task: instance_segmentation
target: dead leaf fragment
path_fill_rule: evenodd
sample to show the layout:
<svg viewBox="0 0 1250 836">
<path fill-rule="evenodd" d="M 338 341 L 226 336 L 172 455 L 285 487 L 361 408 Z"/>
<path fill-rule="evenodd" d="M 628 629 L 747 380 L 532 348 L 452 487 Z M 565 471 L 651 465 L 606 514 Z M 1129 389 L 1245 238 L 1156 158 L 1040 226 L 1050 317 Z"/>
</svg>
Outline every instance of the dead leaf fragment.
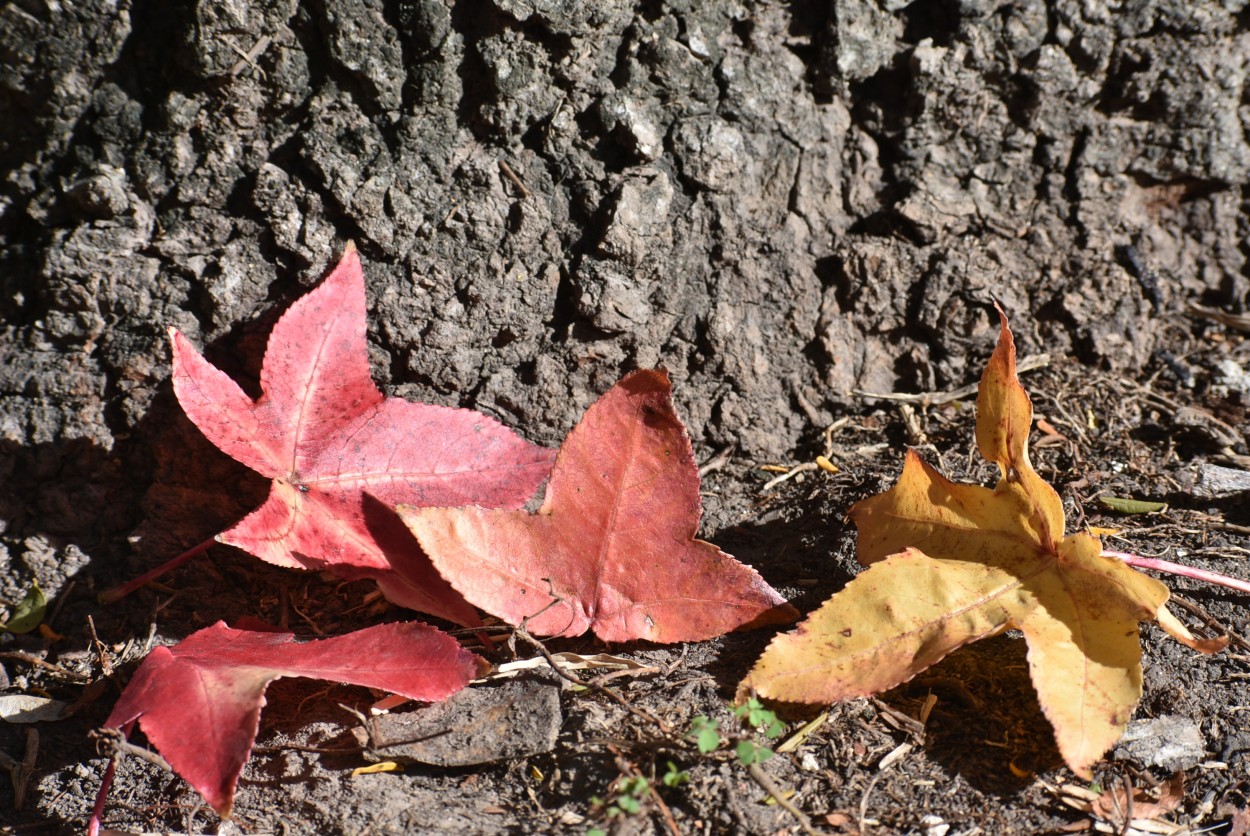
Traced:
<svg viewBox="0 0 1250 836">
<path fill-rule="evenodd" d="M 1178 773 L 1160 786 L 1152 789 L 1134 788 L 1132 795 L 1132 806 L 1128 806 L 1125 786 L 1117 785 L 1105 791 L 1090 803 L 1090 812 L 1098 818 L 1115 823 L 1123 821 L 1127 811 L 1131 810 L 1133 819 L 1152 819 L 1169 813 L 1177 809 L 1184 797 L 1183 782 L 1183 774 Z"/>
<path fill-rule="evenodd" d="M 22 724 L 51 721 L 62 719 L 68 706 L 65 702 L 51 698 L 30 694 L 0 694 L 0 718 L 9 723 Z"/>
<path fill-rule="evenodd" d="M 1142 683 L 1138 621 L 1157 620 L 1172 636 L 1207 653 L 1223 643 L 1197 640 L 1164 608 L 1169 590 L 1162 584 L 1103 554 L 1098 539 L 1084 532 L 1064 536 L 1064 510 L 1056 491 L 1035 472 L 1027 451 L 1032 405 L 1016 374 L 1014 343 L 1003 315 L 999 342 L 978 387 L 976 437 L 981 455 L 999 466 L 1000 478 L 994 489 L 950 482 L 909 449 L 898 484 L 885 493 L 858 502 L 849 513 L 859 529 L 857 552 L 865 570 L 791 633 L 776 637 L 739 689 L 777 700 L 824 703 L 877 693 L 906 681 L 961 646 L 1012 627 L 1023 631 L 1028 642 L 1031 677 L 1067 764 L 1083 777 L 1120 736 L 1140 696 Z"/>
</svg>

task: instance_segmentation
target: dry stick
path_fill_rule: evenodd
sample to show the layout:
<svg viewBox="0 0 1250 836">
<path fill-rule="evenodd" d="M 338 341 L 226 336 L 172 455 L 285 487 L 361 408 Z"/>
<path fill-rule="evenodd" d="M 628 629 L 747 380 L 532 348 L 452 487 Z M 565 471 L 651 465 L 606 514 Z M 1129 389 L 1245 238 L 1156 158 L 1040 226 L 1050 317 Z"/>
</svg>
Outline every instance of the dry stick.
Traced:
<svg viewBox="0 0 1250 836">
<path fill-rule="evenodd" d="M 701 479 L 705 477 L 710 473 L 722 468 L 730 461 L 738 443 L 735 441 L 718 452 L 698 469 L 698 474 Z"/>
<path fill-rule="evenodd" d="M 818 470 L 819 466 L 815 461 L 800 463 L 789 470 L 766 483 L 760 489 L 761 493 L 769 490 L 801 473 Z"/>
<path fill-rule="evenodd" d="M 1229 314 L 1219 310 L 1191 304 L 1186 308 L 1186 313 L 1192 317 L 1216 321 L 1228 327 L 1244 331 L 1250 333 L 1250 316 Z"/>
<path fill-rule="evenodd" d="M 531 193 L 520 178 L 504 160 L 499 160 L 499 166 L 503 174 L 514 184 L 521 194 L 522 199 L 529 198 Z"/>
<path fill-rule="evenodd" d="M 126 583 L 105 591 L 99 595 L 99 601 L 103 604 L 112 603 L 126 596 L 152 581 L 177 568 L 205 551 L 217 543 L 215 536 L 208 539 L 180 555 Z"/>
<path fill-rule="evenodd" d="M 1133 818 L 1134 806 L 1133 792 L 1134 788 L 1131 777 L 1126 771 L 1122 776 L 1122 783 L 1125 794 L 1125 800 L 1124 821 L 1122 827 L 1120 836 L 1128 836 Z"/>
<path fill-rule="evenodd" d="M 794 817 L 799 823 L 801 828 L 810 836 L 817 836 L 817 832 L 812 828 L 809 817 L 795 806 L 785 797 L 783 792 L 762 769 L 757 763 L 753 763 L 748 766 L 748 771 L 752 778 L 775 800 L 777 804 Z"/>
<path fill-rule="evenodd" d="M 32 654 L 22 651 L 0 652 L 0 659 L 10 659 L 45 668 L 64 678 L 74 681 L 84 683 L 90 682 L 91 676 L 74 672 L 48 662 Z"/>
<path fill-rule="evenodd" d="M 97 654 L 102 673 L 106 677 L 111 678 L 113 674 L 113 670 L 111 662 L 102 643 L 99 638 L 95 627 L 93 617 L 89 613 L 87 620 L 91 637 L 93 643 L 93 647 Z"/>
<path fill-rule="evenodd" d="M 1250 581 L 1240 579 L 1208 570 L 1155 558 L 1144 557 L 1131 553 L 1109 550 L 1104 550 L 1101 555 L 1118 559 L 1131 566 L 1154 570 L 1178 576 L 1199 580 L 1244 592 L 1250 593 Z"/>
<path fill-rule="evenodd" d="M 164 771 L 171 774 L 175 771 L 162 756 L 144 747 L 130 743 L 121 730 L 110 728 L 104 728 L 89 733 L 90 737 L 100 742 L 115 754 L 132 755 L 147 761 Z"/>
<path fill-rule="evenodd" d="M 29 781 L 34 773 L 39 747 L 39 731 L 33 727 L 28 727 L 26 731 L 26 748 L 23 760 L 12 768 L 10 773 L 14 790 L 14 809 L 18 811 L 22 810 Z"/>
<path fill-rule="evenodd" d="M 608 697 L 634 716 L 654 724 L 667 735 L 673 735 L 673 730 L 665 721 L 649 713 L 633 706 L 618 693 L 593 681 L 586 682 L 561 667 L 542 642 L 530 635 L 524 627 L 520 626 L 514 628 L 513 634 L 530 645 L 540 653 L 554 671 L 561 677 L 577 686 L 589 689 Z"/>
<path fill-rule="evenodd" d="M 1202 619 L 1204 623 L 1209 629 L 1228 636 L 1230 644 L 1250 652 L 1250 642 L 1241 636 L 1225 627 L 1220 621 L 1198 604 L 1180 596 L 1172 595 L 1169 600 L 1196 617 Z"/>
<path fill-rule="evenodd" d="M 226 40 L 227 44 L 242 57 L 230 69 L 230 76 L 236 76 L 249 66 L 253 68 L 262 79 L 265 75 L 262 69 L 256 64 L 256 60 L 268 47 L 272 42 L 272 37 L 263 34 L 256 42 L 251 49 L 244 53 L 233 41 Z"/>
<path fill-rule="evenodd" d="M 864 792 L 859 805 L 858 828 L 860 834 L 867 834 L 867 813 L 869 798 L 877 783 L 887 774 L 886 771 L 879 771 L 870 781 Z"/>
<path fill-rule="evenodd" d="M 957 389 L 943 392 L 933 392 L 912 394 L 904 393 L 875 393 L 857 390 L 852 393 L 860 398 L 895 401 L 920 405 L 924 407 L 940 405 L 964 399 L 977 393 L 979 388 L 979 383 L 974 383 Z M 1017 373 L 1023 373 L 1047 366 L 1051 360 L 1049 354 L 1038 354 L 1020 360 L 1017 364 Z"/>
<path fill-rule="evenodd" d="M 613 753 L 617 768 L 623 773 L 638 778 L 642 778 L 649 794 L 660 810 L 666 826 L 673 836 L 681 836 L 681 832 L 677 825 L 669 807 L 656 790 L 651 781 L 647 781 L 634 764 L 624 757 L 623 753 L 610 743 L 607 748 Z"/>
</svg>

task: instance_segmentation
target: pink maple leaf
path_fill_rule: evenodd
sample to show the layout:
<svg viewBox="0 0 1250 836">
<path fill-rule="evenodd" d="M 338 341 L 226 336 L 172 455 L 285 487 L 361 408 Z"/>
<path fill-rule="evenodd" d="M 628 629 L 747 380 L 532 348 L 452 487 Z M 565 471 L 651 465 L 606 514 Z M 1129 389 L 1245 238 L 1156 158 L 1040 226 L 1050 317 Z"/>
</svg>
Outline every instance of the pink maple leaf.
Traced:
<svg viewBox="0 0 1250 836">
<path fill-rule="evenodd" d="M 490 666 L 438 629 L 417 623 L 390 623 L 340 636 L 297 644 L 290 633 L 233 630 L 220 622 L 195 633 L 172 648 L 157 647 L 143 660 L 104 725 L 108 728 L 127 729 L 137 718 L 144 733 L 177 773 L 189 782 L 224 819 L 230 815 L 236 783 L 252 749 L 268 684 L 279 677 L 307 677 L 379 688 L 417 700 L 438 701 L 453 695 Z"/>
<path fill-rule="evenodd" d="M 627 376 L 592 405 L 561 446 L 542 507 L 535 515 L 524 511 L 400 506 L 398 510 L 438 569 L 469 601 L 515 625 L 528 619 L 528 629 L 539 635 L 578 636 L 590 628 L 605 641 L 644 639 L 659 642 L 700 641 L 743 626 L 794 621 L 798 614 L 756 571 L 709 543 L 695 539 L 701 508 L 699 478 L 689 438 L 672 405 L 669 379 L 663 371 L 640 371 Z"/>
<path fill-rule="evenodd" d="M 363 274 L 357 251 L 350 244 L 339 264 L 319 286 L 295 302 L 279 320 L 270 335 L 260 376 L 261 397 L 254 401 L 230 378 L 203 358 L 183 335 L 171 328 L 174 391 L 187 416 L 216 447 L 273 481 L 268 501 L 216 539 L 280 566 L 332 570 L 343 577 L 373 577 L 390 601 L 462 624 L 479 624 L 475 611 L 440 577 L 391 509 L 397 504 L 452 506 L 520 507 L 549 473 L 554 452 L 531 444 L 495 420 L 479 413 L 383 397 L 370 375 L 366 337 L 366 304 Z"/>
</svg>

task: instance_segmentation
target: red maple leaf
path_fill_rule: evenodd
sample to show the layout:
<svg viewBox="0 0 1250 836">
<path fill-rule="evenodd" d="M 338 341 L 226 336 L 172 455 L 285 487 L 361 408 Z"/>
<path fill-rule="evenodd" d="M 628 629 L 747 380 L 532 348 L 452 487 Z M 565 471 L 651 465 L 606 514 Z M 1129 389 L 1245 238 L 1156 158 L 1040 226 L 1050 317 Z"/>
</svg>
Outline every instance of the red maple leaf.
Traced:
<svg viewBox="0 0 1250 836">
<path fill-rule="evenodd" d="M 643 639 L 659 642 L 698 641 L 747 625 L 793 621 L 798 613 L 753 570 L 709 543 L 694 539 L 701 510 L 699 478 L 689 437 L 673 409 L 667 373 L 641 370 L 626 377 L 595 403 L 565 441 L 557 457 L 543 505 L 537 513 L 476 508 L 420 508 L 402 505 L 397 509 L 441 573 L 473 604 L 516 625 L 529 618 L 528 629 L 538 635 L 577 636 L 590 629 L 607 642 Z"/>
<path fill-rule="evenodd" d="M 378 688 L 418 700 L 437 701 L 452 695 L 489 668 L 488 664 L 433 627 L 417 623 L 390 623 L 331 638 L 296 644 L 291 633 L 237 631 L 220 622 L 195 633 L 172 648 L 156 647 L 144 659 L 104 725 L 123 730 L 137 719 L 145 735 L 178 774 L 188 781 L 223 818 L 229 817 L 237 779 L 253 747 L 267 684 L 280 677 L 300 676 Z"/>
<path fill-rule="evenodd" d="M 332 570 L 345 577 L 373 577 L 392 602 L 464 624 L 479 624 L 475 611 L 439 576 L 392 510 L 395 504 L 453 506 L 471 503 L 488 507 L 520 507 L 549 473 L 554 452 L 528 443 L 502 424 L 477 412 L 385 398 L 370 376 L 366 336 L 366 305 L 363 276 L 357 251 L 350 244 L 339 264 L 319 286 L 295 302 L 279 320 L 270 335 L 260 377 L 261 397 L 254 402 L 233 380 L 202 357 L 185 337 L 172 328 L 174 391 L 188 418 L 222 451 L 273 481 L 270 495 L 263 505 L 217 538 L 278 566 Z"/>
</svg>

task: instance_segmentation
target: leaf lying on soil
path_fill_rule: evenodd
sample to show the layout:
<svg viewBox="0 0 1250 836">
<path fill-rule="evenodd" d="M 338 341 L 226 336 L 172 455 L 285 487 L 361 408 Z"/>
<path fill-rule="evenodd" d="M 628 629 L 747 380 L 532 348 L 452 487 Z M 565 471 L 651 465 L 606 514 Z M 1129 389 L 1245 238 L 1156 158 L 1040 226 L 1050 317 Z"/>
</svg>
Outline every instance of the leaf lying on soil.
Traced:
<svg viewBox="0 0 1250 836">
<path fill-rule="evenodd" d="M 515 625 L 528 618 L 528 630 L 539 635 L 578 636 L 590 628 L 605 641 L 644 639 L 659 642 L 698 641 L 750 624 L 791 622 L 798 613 L 753 570 L 709 543 L 694 539 L 701 510 L 698 474 L 689 437 L 673 409 L 669 379 L 662 371 L 639 371 L 626 377 L 590 407 L 560 448 L 542 508 L 535 514 L 503 510 L 399 507 L 399 513 L 443 575 L 471 602 Z"/>
<path fill-rule="evenodd" d="M 104 725 L 121 730 L 137 718 L 143 731 L 177 773 L 189 782 L 223 818 L 229 816 L 236 782 L 253 746 L 267 684 L 280 677 L 299 676 L 379 688 L 421 701 L 440 701 L 462 689 L 470 679 L 482 675 L 490 665 L 435 628 L 417 623 L 389 623 L 333 638 L 296 643 L 290 633 L 240 631 L 219 622 L 195 633 L 172 648 L 156 647 L 142 662 Z"/>
<path fill-rule="evenodd" d="M 363 276 L 358 253 L 350 244 L 341 261 L 321 285 L 294 303 L 275 325 L 268 344 L 260 377 L 261 397 L 254 402 L 236 383 L 202 357 L 184 336 L 172 329 L 174 390 L 187 416 L 222 451 L 273 481 L 268 501 L 218 538 L 275 565 L 332 570 L 344 577 L 373 577 L 392 602 L 464 624 L 479 624 L 472 608 L 438 575 L 391 509 L 397 504 L 453 506 L 467 504 L 515 508 L 526 502 L 549 472 L 554 452 L 531 444 L 491 418 L 475 412 L 385 398 L 371 379 L 366 339 L 366 305 Z"/>
<path fill-rule="evenodd" d="M 949 482 L 910 450 L 900 480 L 891 490 L 858 503 L 849 511 L 859 530 L 858 558 L 868 568 L 791 633 L 776 637 L 741 686 L 740 695 L 753 693 L 783 701 L 825 703 L 879 692 L 907 681 L 960 646 L 1012 627 L 1023 631 L 1028 644 L 1031 677 L 1066 763 L 1081 776 L 1090 777 L 1090 768 L 1119 738 L 1142 692 L 1138 621 L 1155 620 L 1176 639 L 1206 653 L 1219 650 L 1227 640 L 1196 640 L 1166 608 L 1167 587 L 1102 554 L 1098 538 L 1079 532 L 1064 537 L 1064 514 L 1059 495 L 1033 469 L 1026 449 L 1033 408 L 1016 375 L 1014 343 L 1004 315 L 999 342 L 979 385 L 976 437 L 981 455 L 999 465 L 1001 477 L 995 489 Z"/>
<path fill-rule="evenodd" d="M 17 634 L 27 633 L 36 629 L 43 622 L 47 605 L 45 595 L 37 583 L 32 583 L 31 587 L 23 597 L 13 608 L 11 616 L 7 622 L 0 625 L 0 633 L 5 631 Z"/>
</svg>

